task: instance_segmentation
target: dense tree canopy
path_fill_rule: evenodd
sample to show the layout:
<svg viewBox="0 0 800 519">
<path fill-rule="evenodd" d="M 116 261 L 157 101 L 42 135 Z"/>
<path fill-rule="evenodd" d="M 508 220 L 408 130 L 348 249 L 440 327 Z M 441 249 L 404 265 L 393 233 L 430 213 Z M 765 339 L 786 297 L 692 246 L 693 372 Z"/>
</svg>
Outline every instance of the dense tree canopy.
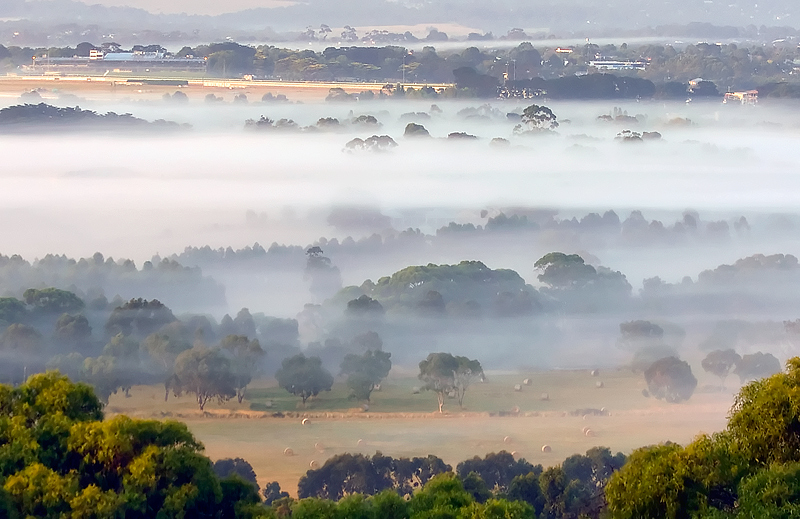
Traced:
<svg viewBox="0 0 800 519">
<path fill-rule="evenodd" d="M 333 383 L 333 376 L 323 367 L 319 357 L 306 357 L 303 353 L 292 357 L 284 359 L 281 367 L 275 374 L 279 386 L 294 395 L 300 396 L 304 405 L 309 398 L 317 395 L 323 391 L 330 391 Z"/>
<path fill-rule="evenodd" d="M 616 518 L 661 517 L 791 517 L 795 511 L 798 496 L 797 467 L 800 462 L 800 434 L 796 426 L 800 419 L 800 408 L 796 396 L 800 383 L 800 358 L 788 360 L 786 371 L 751 383 L 742 388 L 736 398 L 726 430 L 711 436 L 703 435 L 686 447 L 670 444 L 642 448 L 634 452 L 625 466 L 611 478 L 606 491 L 611 516 Z"/>
<path fill-rule="evenodd" d="M 425 383 L 424 388 L 435 392 L 437 396 L 439 413 L 443 412 L 443 408 L 446 395 L 451 394 L 458 399 L 459 405 L 463 408 L 463 399 L 467 389 L 475 379 L 484 378 L 483 369 L 479 361 L 460 356 L 454 356 L 449 353 L 430 353 L 427 358 L 419 363 L 420 372 L 418 378 Z"/>
<path fill-rule="evenodd" d="M 196 517 L 200 518 L 253 517 L 260 513 L 255 502 L 242 498 L 253 494 L 227 491 L 236 483 L 218 479 L 213 473 L 210 462 L 202 453 L 202 447 L 182 423 L 135 420 L 122 416 L 103 421 L 100 403 L 87 385 L 73 383 L 57 373 L 32 376 L 26 383 L 14 388 L 0 385 L 0 509 L 10 509 L 12 517 L 96 517 L 165 518 Z M 234 511 L 233 515 L 224 515 L 225 509 Z"/>
</svg>

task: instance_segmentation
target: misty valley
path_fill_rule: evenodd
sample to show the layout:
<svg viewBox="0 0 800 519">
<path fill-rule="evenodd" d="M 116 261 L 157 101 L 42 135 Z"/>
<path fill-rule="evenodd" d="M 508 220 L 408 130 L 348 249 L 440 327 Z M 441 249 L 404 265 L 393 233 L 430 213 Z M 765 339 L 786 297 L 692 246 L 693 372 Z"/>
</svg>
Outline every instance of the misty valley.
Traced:
<svg viewBox="0 0 800 519">
<path fill-rule="evenodd" d="M 0 518 L 538 519 L 792 517 L 800 512 L 800 172 L 797 74 L 800 49 L 791 30 L 784 39 L 763 40 L 782 28 L 741 28 L 743 41 L 601 45 L 530 43 L 521 28 L 502 38 L 472 32 L 463 45 L 432 26 L 426 38 L 376 30 L 361 39 L 346 25 L 347 46 L 324 46 L 332 29 L 324 24 L 290 45 L 186 42 L 178 51 L 155 45 L 26 46 L 27 32 L 0 50 L 0 169 Z"/>
</svg>

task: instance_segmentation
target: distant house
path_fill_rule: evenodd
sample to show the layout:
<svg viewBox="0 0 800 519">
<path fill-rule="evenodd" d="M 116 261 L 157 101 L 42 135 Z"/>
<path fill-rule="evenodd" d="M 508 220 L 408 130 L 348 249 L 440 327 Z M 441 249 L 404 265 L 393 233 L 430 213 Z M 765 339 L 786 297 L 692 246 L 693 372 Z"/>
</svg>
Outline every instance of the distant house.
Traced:
<svg viewBox="0 0 800 519">
<path fill-rule="evenodd" d="M 589 62 L 589 67 L 598 70 L 612 70 L 616 71 L 625 70 L 645 70 L 647 65 L 647 61 L 619 60 L 593 60 Z"/>
<path fill-rule="evenodd" d="M 723 98 L 723 104 L 729 104 L 729 103 L 753 106 L 758 103 L 758 90 L 748 90 L 750 91 L 730 92 L 726 93 Z"/>
</svg>

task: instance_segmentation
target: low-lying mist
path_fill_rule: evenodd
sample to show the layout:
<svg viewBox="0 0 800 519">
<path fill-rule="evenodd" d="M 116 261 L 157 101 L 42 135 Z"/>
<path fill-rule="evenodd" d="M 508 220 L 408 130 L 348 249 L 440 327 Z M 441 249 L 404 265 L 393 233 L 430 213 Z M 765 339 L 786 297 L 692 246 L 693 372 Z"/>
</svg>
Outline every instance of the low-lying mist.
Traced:
<svg viewBox="0 0 800 519">
<path fill-rule="evenodd" d="M 0 210 L 3 255 L 20 254 L 31 266 L 4 272 L 0 293 L 19 298 L 25 289 L 53 286 L 85 296 L 101 292 L 105 311 L 132 298 L 159 299 L 178 315 L 205 314 L 213 325 L 247 307 L 254 314 L 294 320 L 297 335 L 273 354 L 302 350 L 317 352 L 335 368 L 354 336 L 377 331 L 399 365 L 413 365 L 426 351 L 448 351 L 484 358 L 489 369 L 606 366 L 629 362 L 635 351 L 617 347 L 621 323 L 642 320 L 680 328 L 684 338 L 668 347 L 687 358 L 702 357 L 698 344 L 715 344 L 787 356 L 794 350 L 782 327 L 800 314 L 800 301 L 794 295 L 800 280 L 792 260 L 763 259 L 757 254 L 800 254 L 796 142 L 800 136 L 791 103 L 766 103 L 754 108 L 707 103 L 613 102 L 547 102 L 560 121 L 555 131 L 528 131 L 518 116 L 531 101 L 477 102 L 438 100 L 328 103 L 233 101 L 234 91 L 211 104 L 192 91 L 187 102 L 166 101 L 145 92 L 137 99 L 106 95 L 81 100 L 81 108 L 192 125 L 175 132 L 74 131 L 61 127 L 6 134 Z M 477 300 L 440 293 L 442 317 L 420 316 L 418 307 L 431 290 L 398 295 L 396 304 L 371 290 L 371 284 L 415 264 L 457 265 L 464 260 L 481 261 L 485 269 L 514 271 L 521 285 Z M 533 262 L 553 251 L 576 254 L 600 273 L 596 284 L 610 276 L 626 296 L 615 303 L 603 303 L 606 292 L 550 293 Z M 386 316 L 377 321 L 353 319 L 347 305 L 363 294 L 387 306 Z M 309 269 L 308 247 L 318 245 L 333 277 L 321 283 Z M 770 333 L 720 339 L 717 330 L 732 322 Z M 347 143 L 372 136 L 389 136 L 398 146 L 362 150 Z M 405 135 L 410 122 L 424 127 L 430 136 Z M 55 92 L 41 92 L 44 102 L 65 106 Z M 84 261 L 99 250 L 100 260 Z M 66 254 L 55 261 L 48 254 Z"/>
</svg>

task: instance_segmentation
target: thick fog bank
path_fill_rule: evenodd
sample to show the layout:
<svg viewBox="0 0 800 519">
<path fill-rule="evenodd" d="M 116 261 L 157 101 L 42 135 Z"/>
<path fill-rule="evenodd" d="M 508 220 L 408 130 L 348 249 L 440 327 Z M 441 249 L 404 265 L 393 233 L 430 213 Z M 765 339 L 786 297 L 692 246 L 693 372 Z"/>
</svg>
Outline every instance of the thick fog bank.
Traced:
<svg viewBox="0 0 800 519">
<path fill-rule="evenodd" d="M 7 153 L 0 176 L 4 185 L 0 198 L 3 209 L 25 217 L 3 218 L 4 249 L 32 257 L 55 251 L 76 255 L 98 251 L 143 260 L 155 252 L 177 251 L 187 244 L 236 245 L 257 242 L 307 243 L 323 235 L 334 236 L 329 226 L 291 222 L 292 217 L 335 205 L 370 205 L 392 215 L 410 208 L 439 208 L 442 222 L 462 208 L 512 206 L 574 208 L 618 208 L 733 211 L 788 211 L 800 202 L 796 147 L 800 136 L 793 118 L 794 105 L 766 105 L 753 109 L 708 105 L 691 106 L 633 102 L 620 108 L 639 120 L 603 122 L 596 117 L 611 113 L 615 103 L 549 103 L 562 123 L 553 135 L 516 135 L 506 112 L 519 111 L 524 103 L 498 103 L 475 114 L 459 114 L 469 103 L 440 103 L 441 114 L 426 102 L 358 104 L 207 106 L 198 101 L 177 109 L 163 104 L 122 105 L 102 102 L 91 108 L 126 110 L 147 119 L 164 118 L 193 124 L 195 130 L 177 135 L 140 136 L 47 134 L 2 137 Z M 373 128 L 347 127 L 335 132 L 264 132 L 243 130 L 245 118 L 292 118 L 301 126 L 312 126 L 323 116 L 345 121 L 351 114 L 374 114 L 382 126 Z M 354 137 L 365 138 L 372 134 L 389 135 L 400 145 L 384 153 L 344 153 L 345 144 Z M 624 129 L 660 132 L 662 140 L 632 144 L 614 139 Z M 403 127 L 412 120 L 428 128 L 432 139 L 403 138 Z M 262 226 L 243 225 L 246 210 L 268 215 Z M 443 138 L 456 131 L 479 136 L 478 140 L 451 142 Z M 509 140 L 507 149 L 489 146 L 495 136 Z"/>
</svg>

